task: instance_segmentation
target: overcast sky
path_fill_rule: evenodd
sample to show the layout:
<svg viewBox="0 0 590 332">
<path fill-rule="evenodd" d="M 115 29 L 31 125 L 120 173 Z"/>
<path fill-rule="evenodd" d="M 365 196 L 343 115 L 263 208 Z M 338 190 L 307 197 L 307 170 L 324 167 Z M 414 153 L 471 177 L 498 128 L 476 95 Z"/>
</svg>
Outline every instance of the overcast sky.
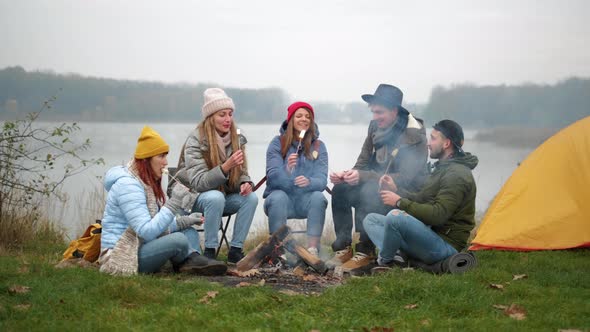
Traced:
<svg viewBox="0 0 590 332">
<path fill-rule="evenodd" d="M 311 1 L 218 1 L 42 0 L 0 0 L 0 68 L 21 64 L 26 70 L 49 69 L 61 73 L 78 73 L 91 76 L 171 82 L 211 82 L 216 85 L 247 88 L 282 87 L 294 98 L 317 101 L 360 101 L 360 94 L 372 93 L 380 81 L 396 85 L 404 91 L 406 102 L 427 102 L 432 86 L 468 82 L 483 84 L 554 83 L 571 75 L 590 77 L 590 1 L 541 1 L 537 0 L 481 1 Z"/>
</svg>

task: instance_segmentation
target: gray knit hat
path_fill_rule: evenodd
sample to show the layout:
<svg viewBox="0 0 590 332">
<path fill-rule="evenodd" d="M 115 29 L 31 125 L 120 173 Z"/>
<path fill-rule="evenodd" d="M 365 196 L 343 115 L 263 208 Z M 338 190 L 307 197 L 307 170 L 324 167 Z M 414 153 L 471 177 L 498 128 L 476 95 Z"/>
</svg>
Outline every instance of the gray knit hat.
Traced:
<svg viewBox="0 0 590 332">
<path fill-rule="evenodd" d="M 220 110 L 226 109 L 230 109 L 235 110 L 235 107 L 233 101 L 222 89 L 218 88 L 209 88 L 204 91 L 204 104 L 202 107 L 202 115 L 204 119 L 211 115 Z"/>
</svg>

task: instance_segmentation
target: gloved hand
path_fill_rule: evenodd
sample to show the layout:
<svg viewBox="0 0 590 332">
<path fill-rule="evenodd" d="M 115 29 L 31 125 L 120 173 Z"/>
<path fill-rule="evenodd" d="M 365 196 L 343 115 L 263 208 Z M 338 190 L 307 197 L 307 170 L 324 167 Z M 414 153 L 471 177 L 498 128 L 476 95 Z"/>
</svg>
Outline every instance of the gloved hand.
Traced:
<svg viewBox="0 0 590 332">
<path fill-rule="evenodd" d="M 176 215 L 183 214 L 182 203 L 183 198 L 188 192 L 187 188 L 182 185 L 176 184 L 173 189 L 170 198 L 165 202 L 164 206 L 168 208 Z"/>
<path fill-rule="evenodd" d="M 193 213 L 189 215 L 177 216 L 176 215 L 176 220 L 177 226 L 179 230 L 183 230 L 188 228 L 191 226 L 196 224 L 201 225 L 204 221 L 204 219 L 201 213 Z"/>
</svg>

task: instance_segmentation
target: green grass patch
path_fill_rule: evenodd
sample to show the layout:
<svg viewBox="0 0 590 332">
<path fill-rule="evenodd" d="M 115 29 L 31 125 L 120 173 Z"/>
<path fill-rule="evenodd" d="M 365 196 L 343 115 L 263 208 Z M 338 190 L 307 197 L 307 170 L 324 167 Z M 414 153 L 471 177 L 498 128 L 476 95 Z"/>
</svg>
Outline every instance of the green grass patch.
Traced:
<svg viewBox="0 0 590 332">
<path fill-rule="evenodd" d="M 327 289 L 319 296 L 289 295 L 278 292 L 269 287 L 228 288 L 201 278 L 173 275 L 155 276 L 145 275 L 127 278 L 120 278 L 104 275 L 95 270 L 78 268 L 56 269 L 52 266 L 60 259 L 63 247 L 56 246 L 39 251 L 29 250 L 0 256 L 0 331 L 47 330 L 198 330 L 231 331 L 257 330 L 332 331 L 360 331 L 374 327 L 392 327 L 397 331 L 431 330 L 502 331 L 556 331 L 560 329 L 588 330 L 590 326 L 590 273 L 590 250 L 555 251 L 522 253 L 506 252 L 477 252 L 480 267 L 463 275 L 433 275 L 417 271 L 396 270 L 380 276 L 348 279 L 344 285 Z M 526 319 L 514 320 L 491 306 L 516 304 L 526 309 Z M 31 287 L 29 291 L 21 293 L 8 290 L 15 285 Z M 199 302 L 210 290 L 219 292 L 207 303 Z M 527 274 L 527 279 L 512 280 L 516 274 Z M 503 284 L 504 290 L 492 289 L 489 284 Z M 413 304 L 418 305 L 413 310 L 405 307 Z"/>
</svg>

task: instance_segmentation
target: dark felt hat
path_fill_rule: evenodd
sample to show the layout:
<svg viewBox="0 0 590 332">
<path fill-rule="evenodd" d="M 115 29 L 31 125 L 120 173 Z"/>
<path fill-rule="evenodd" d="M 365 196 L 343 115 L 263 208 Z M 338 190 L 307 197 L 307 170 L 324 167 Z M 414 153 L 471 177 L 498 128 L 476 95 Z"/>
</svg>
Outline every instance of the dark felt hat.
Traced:
<svg viewBox="0 0 590 332">
<path fill-rule="evenodd" d="M 386 107 L 392 109 L 397 107 L 400 111 L 408 113 L 410 112 L 402 106 L 403 92 L 398 88 L 392 85 L 384 84 L 380 84 L 373 95 L 369 94 L 365 94 L 361 96 L 364 101 L 370 104 L 378 104 Z"/>
</svg>

